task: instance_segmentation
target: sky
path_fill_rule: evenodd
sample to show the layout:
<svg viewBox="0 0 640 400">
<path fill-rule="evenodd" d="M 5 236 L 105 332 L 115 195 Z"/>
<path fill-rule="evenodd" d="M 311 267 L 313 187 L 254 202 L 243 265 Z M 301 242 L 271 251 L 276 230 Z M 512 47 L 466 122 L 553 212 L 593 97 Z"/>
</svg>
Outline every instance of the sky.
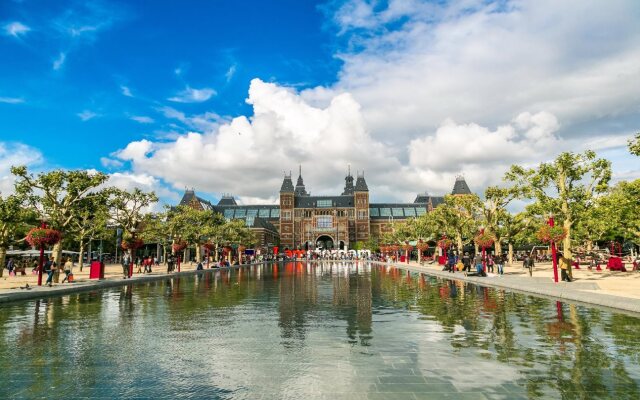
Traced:
<svg viewBox="0 0 640 400">
<path fill-rule="evenodd" d="M 456 176 L 463 175 L 474 192 L 481 194 L 488 185 L 502 184 L 503 173 L 514 163 L 530 166 L 554 159 L 560 152 L 592 149 L 613 162 L 614 180 L 640 178 L 640 159 L 627 153 L 626 142 L 640 127 L 640 3 L 636 0 L 534 0 L 471 0 L 449 1 L 392 0 L 270 1 L 90 1 L 2 0 L 0 10 L 0 193 L 11 193 L 13 182 L 9 166 L 26 164 L 34 173 L 58 168 L 98 170 L 109 174 L 111 185 L 156 191 L 165 203 L 176 204 L 186 187 L 213 201 L 228 192 L 244 203 L 275 203 L 284 173 L 301 169 L 308 192 L 319 195 L 340 194 L 349 165 L 353 173 L 364 173 L 373 201 L 412 201 L 417 192 L 441 195 L 451 191 Z"/>
</svg>

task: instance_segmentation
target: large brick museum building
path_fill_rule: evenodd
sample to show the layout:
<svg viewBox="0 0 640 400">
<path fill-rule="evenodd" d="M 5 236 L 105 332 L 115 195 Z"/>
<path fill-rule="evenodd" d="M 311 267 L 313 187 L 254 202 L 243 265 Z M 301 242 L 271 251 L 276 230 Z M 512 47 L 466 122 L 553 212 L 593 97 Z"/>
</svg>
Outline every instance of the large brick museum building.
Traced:
<svg viewBox="0 0 640 400">
<path fill-rule="evenodd" d="M 291 174 L 285 175 L 280 189 L 278 205 L 238 205 L 232 195 L 223 195 L 219 202 L 215 205 L 197 196 L 194 190 L 186 190 L 179 205 L 187 205 L 200 209 L 208 209 L 221 213 L 227 220 L 240 219 L 255 232 L 259 247 L 267 247 L 279 245 L 281 249 L 335 249 L 352 249 L 355 243 L 367 241 L 371 236 L 377 237 L 391 229 L 393 223 L 422 215 L 436 207 L 445 200 L 443 196 L 431 196 L 427 194 L 418 194 L 412 203 L 370 203 L 369 189 L 363 174 L 357 174 L 356 180 L 349 172 L 345 178 L 345 185 L 342 194 L 331 196 L 313 196 L 306 191 L 301 172 L 294 187 Z M 463 177 L 457 177 L 451 194 L 470 194 L 470 190 Z"/>
</svg>

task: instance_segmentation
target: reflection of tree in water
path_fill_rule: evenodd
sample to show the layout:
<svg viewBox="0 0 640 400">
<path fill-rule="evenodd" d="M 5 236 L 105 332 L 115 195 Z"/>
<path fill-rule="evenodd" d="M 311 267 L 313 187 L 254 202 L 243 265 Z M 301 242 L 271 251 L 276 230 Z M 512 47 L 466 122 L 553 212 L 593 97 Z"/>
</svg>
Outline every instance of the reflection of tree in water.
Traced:
<svg viewBox="0 0 640 400">
<path fill-rule="evenodd" d="M 638 328 L 640 323 L 639 319 L 614 314 L 604 328 L 612 337 L 616 346 L 602 342 L 591 328 L 601 323 L 601 311 L 568 306 L 568 317 L 557 311 L 555 304 L 548 300 L 495 290 L 460 282 L 440 281 L 415 275 L 410 283 L 394 270 L 382 267 L 373 271 L 375 287 L 380 287 L 380 302 L 387 307 L 413 308 L 437 321 L 449 336 L 452 349 L 458 351 L 464 348 L 487 349 L 479 356 L 518 366 L 526 379 L 517 383 L 525 388 L 530 399 L 558 396 L 565 399 L 605 398 L 638 399 L 640 394 L 637 382 L 630 376 L 626 362 L 638 365 Z M 465 328 L 456 330 L 456 326 Z"/>
</svg>

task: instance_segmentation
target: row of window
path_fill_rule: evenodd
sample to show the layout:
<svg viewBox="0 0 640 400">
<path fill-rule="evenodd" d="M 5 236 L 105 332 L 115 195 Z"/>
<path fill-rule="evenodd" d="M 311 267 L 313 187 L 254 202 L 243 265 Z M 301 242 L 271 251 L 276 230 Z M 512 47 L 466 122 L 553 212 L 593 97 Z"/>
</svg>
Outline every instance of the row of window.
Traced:
<svg viewBox="0 0 640 400">
<path fill-rule="evenodd" d="M 238 209 L 230 208 L 224 210 L 223 214 L 226 219 L 234 219 L 250 217 L 251 218 L 259 217 L 264 218 L 280 218 L 280 209 Z"/>
<path fill-rule="evenodd" d="M 395 208 L 381 207 L 379 208 L 370 208 L 370 213 L 371 217 L 415 217 L 420 216 L 426 213 L 426 209 L 423 207 L 399 207 Z"/>
<path fill-rule="evenodd" d="M 280 209 L 275 208 L 271 209 L 261 209 L 229 208 L 224 210 L 224 216 L 226 219 L 251 218 L 259 217 L 264 218 L 280 218 Z M 394 208 L 384 207 L 369 208 L 371 218 L 372 217 L 416 217 L 426 213 L 425 207 L 398 207 Z M 315 215 L 336 215 L 331 211 L 315 211 Z M 358 219 L 363 219 L 368 218 L 361 209 L 359 212 Z M 345 216 L 345 210 L 339 210 L 337 216 L 341 217 Z M 311 217 L 311 211 L 306 211 L 304 217 Z M 351 218 L 353 215 L 353 211 L 350 209 L 348 213 Z"/>
</svg>

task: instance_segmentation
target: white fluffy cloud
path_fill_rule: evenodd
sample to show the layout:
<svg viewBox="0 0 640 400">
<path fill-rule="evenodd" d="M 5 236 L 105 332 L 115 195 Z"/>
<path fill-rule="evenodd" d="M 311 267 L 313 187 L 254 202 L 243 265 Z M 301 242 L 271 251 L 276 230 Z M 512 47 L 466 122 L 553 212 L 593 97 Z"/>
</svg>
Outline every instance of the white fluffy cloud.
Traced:
<svg viewBox="0 0 640 400">
<path fill-rule="evenodd" d="M 640 86 L 631 83 L 640 81 L 640 24 L 640 8 L 635 0 L 606 2 L 583 0 L 558 1 L 550 0 L 489 2 L 482 0 L 452 1 L 440 5 L 412 0 L 390 0 L 387 7 L 361 0 L 351 0 L 335 12 L 334 21 L 350 45 L 339 55 L 344 62 L 338 81 L 329 91 L 349 91 L 362 106 L 365 119 L 374 136 L 383 137 L 390 133 L 410 139 L 416 132 L 431 131 L 448 117 L 463 123 L 473 122 L 488 126 L 496 126 L 523 112 L 550 112 L 562 122 L 561 136 L 594 134 L 605 126 L 625 135 L 639 119 Z M 312 90 L 306 95 L 313 98 L 321 95 Z M 628 122 L 622 125 L 617 123 L 626 116 Z"/>
<path fill-rule="evenodd" d="M 312 107 L 291 89 L 256 79 L 251 82 L 247 102 L 253 106 L 254 114 L 250 119 L 242 116 L 222 125 L 216 130 L 203 133 L 190 133 L 180 137 L 174 142 L 164 143 L 145 140 L 133 142 L 116 154 L 121 160 L 130 161 L 136 173 L 148 173 L 173 183 L 175 188 L 195 187 L 202 191 L 215 192 L 231 192 L 245 197 L 245 201 L 270 201 L 279 189 L 284 171 L 295 169 L 298 164 L 303 164 L 303 174 L 309 191 L 340 191 L 349 161 L 355 169 L 365 169 L 368 176 L 375 176 L 378 186 L 388 186 L 387 192 L 398 189 L 396 185 L 406 180 L 400 172 L 405 169 L 395 157 L 389 155 L 391 150 L 381 143 L 373 140 L 365 129 L 358 103 L 347 93 L 334 97 L 326 108 Z"/>
<path fill-rule="evenodd" d="M 13 176 L 10 172 L 10 167 L 23 165 L 32 166 L 40 164 L 43 160 L 42 154 L 39 150 L 21 143 L 14 143 L 0 142 L 0 193 L 3 195 L 13 193 L 15 180 Z"/>
<path fill-rule="evenodd" d="M 436 171 L 459 171 L 461 166 L 470 165 L 507 165 L 518 162 L 539 161 L 542 156 L 554 155 L 560 145 L 560 141 L 554 134 L 559 128 L 557 120 L 552 114 L 542 112 L 537 114 L 523 113 L 518 116 L 508 125 L 500 126 L 494 131 L 474 123 L 460 125 L 451 120 L 445 121 L 437 130 L 434 135 L 426 136 L 412 140 L 410 144 L 410 165 Z"/>
<path fill-rule="evenodd" d="M 253 106 L 253 116 L 225 119 L 212 112 L 193 116 L 169 107 L 159 108 L 165 116 L 193 131 L 168 142 L 143 140 L 132 143 L 116 154 L 121 160 L 130 162 L 134 172 L 152 175 L 172 184 L 177 189 L 189 187 L 212 193 L 233 192 L 247 202 L 274 201 L 284 172 L 302 163 L 304 180 L 310 192 L 334 194 L 341 190 L 347 164 L 365 172 L 376 199 L 408 201 L 418 190 L 441 194 L 450 191 L 456 175 L 463 172 L 473 190 L 481 192 L 485 185 L 499 183 L 510 163 L 535 163 L 549 159 L 564 150 L 621 148 L 640 123 L 640 86 L 632 84 L 640 81 L 640 8 L 635 0 L 603 2 L 587 0 L 496 1 L 472 0 L 433 3 L 414 0 L 391 0 L 384 2 L 350 0 L 329 12 L 342 46 L 336 55 L 344 62 L 334 85 L 297 91 L 256 79 L 251 82 L 247 103 Z M 170 101 L 206 101 L 216 93 L 190 92 L 188 88 Z"/>
</svg>

